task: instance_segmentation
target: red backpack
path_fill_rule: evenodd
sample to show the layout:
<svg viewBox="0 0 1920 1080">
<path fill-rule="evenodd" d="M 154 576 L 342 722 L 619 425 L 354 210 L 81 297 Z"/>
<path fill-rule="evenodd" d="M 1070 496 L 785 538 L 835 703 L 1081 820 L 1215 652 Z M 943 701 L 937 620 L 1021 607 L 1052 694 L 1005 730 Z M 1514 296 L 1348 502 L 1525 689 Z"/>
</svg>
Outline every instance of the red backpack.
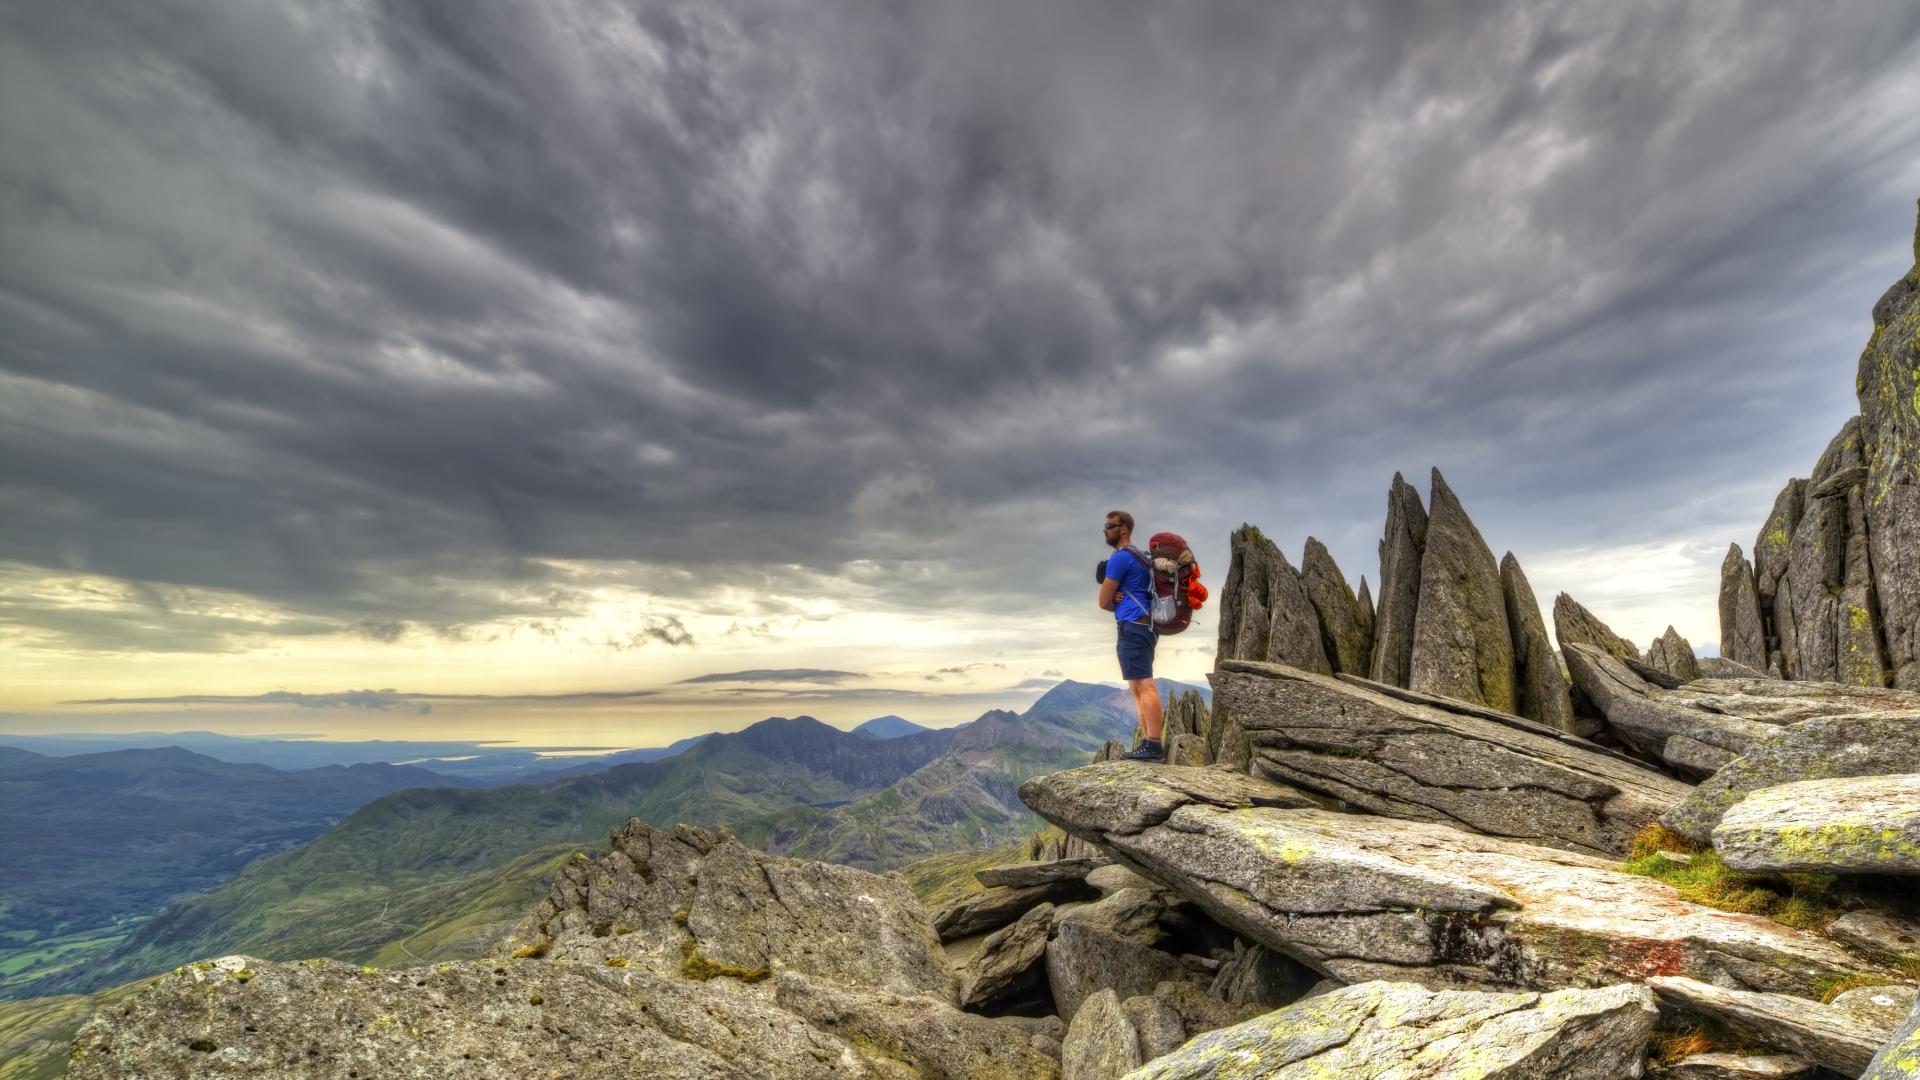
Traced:
<svg viewBox="0 0 1920 1080">
<path fill-rule="evenodd" d="M 1185 540 L 1172 532 L 1161 532 L 1150 537 L 1147 554 L 1130 545 L 1126 548 L 1143 564 L 1151 567 L 1154 589 L 1151 618 L 1155 630 L 1162 635 L 1178 634 L 1189 626 L 1194 611 L 1202 607 L 1209 594 L 1200 581 L 1200 568 Z"/>
</svg>

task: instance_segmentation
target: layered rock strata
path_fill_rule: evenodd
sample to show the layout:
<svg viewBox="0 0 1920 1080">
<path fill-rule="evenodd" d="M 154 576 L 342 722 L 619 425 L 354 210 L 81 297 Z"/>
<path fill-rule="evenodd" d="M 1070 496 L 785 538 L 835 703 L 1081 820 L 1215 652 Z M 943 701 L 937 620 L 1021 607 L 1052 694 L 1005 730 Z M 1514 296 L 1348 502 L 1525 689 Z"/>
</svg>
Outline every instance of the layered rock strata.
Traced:
<svg viewBox="0 0 1920 1080">
<path fill-rule="evenodd" d="M 1511 837 L 1598 854 L 1624 854 L 1634 834 L 1679 804 L 1691 792 L 1687 786 L 1613 753 L 1525 721 L 1428 696 L 1409 701 L 1353 680 L 1337 680 L 1276 665 L 1230 660 L 1212 675 L 1216 701 L 1225 703 L 1247 734 L 1254 772 L 1375 814 L 1440 823 L 1491 835 Z"/>
<path fill-rule="evenodd" d="M 1644 987 L 1621 985 L 1592 990 L 1570 989 L 1545 994 L 1432 991 L 1411 983 L 1381 981 L 1348 987 L 1200 1037 L 1128 1075 L 1128 1080 L 1215 1080 L 1254 1075 L 1272 1080 L 1314 1080 L 1331 1077 L 1552 1077 L 1561 1080 L 1615 1080 L 1640 1073 L 1645 1043 L 1658 1016 L 1653 998 Z"/>
<path fill-rule="evenodd" d="M 1686 975 L 1748 989 L 1807 994 L 1819 980 L 1860 968 L 1860 961 L 1823 938 L 1762 919 L 1685 903 L 1667 884 L 1621 872 L 1610 860 L 1463 832 L 1443 825 L 1304 809 L 1275 809 L 1295 800 L 1283 786 L 1263 798 L 1243 785 L 1216 801 L 1204 785 L 1167 783 L 1157 771 L 1111 762 L 1037 778 L 1022 785 L 1022 798 L 1043 817 L 1104 849 L 1117 860 L 1170 887 L 1223 925 L 1348 984 L 1379 978 L 1412 979 L 1430 987 L 1555 989 L 1642 980 L 1653 973 Z"/>
<path fill-rule="evenodd" d="M 1865 1072 L 1876 1050 L 1892 1036 L 1895 1025 L 1867 1022 L 1856 1014 L 1797 997 L 1729 989 L 1690 978 L 1654 976 L 1647 982 L 1663 1000 L 1687 1011 L 1715 1019 L 1755 1042 L 1787 1050 L 1851 1077 Z"/>
<path fill-rule="evenodd" d="M 1706 776 L 1726 765 L 1781 726 L 1822 717 L 1906 714 L 1920 721 L 1920 696 L 1909 692 L 1856 687 L 1830 683 L 1796 683 L 1770 679 L 1702 679 L 1672 690 L 1653 685 L 1622 661 L 1597 648 L 1575 642 L 1562 650 L 1576 687 L 1606 721 L 1607 729 L 1622 742 L 1689 775 Z"/>
</svg>

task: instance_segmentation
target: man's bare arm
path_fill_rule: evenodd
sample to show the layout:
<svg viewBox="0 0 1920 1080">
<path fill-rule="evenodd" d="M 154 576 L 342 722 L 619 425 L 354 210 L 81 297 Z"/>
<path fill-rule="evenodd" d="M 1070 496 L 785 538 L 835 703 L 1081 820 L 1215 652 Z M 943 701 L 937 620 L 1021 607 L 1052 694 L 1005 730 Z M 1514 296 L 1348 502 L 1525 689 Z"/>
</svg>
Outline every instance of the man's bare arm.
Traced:
<svg viewBox="0 0 1920 1080">
<path fill-rule="evenodd" d="M 1119 586 L 1118 579 L 1109 577 L 1101 584 L 1097 603 L 1102 610 L 1113 611 L 1116 605 Z"/>
</svg>

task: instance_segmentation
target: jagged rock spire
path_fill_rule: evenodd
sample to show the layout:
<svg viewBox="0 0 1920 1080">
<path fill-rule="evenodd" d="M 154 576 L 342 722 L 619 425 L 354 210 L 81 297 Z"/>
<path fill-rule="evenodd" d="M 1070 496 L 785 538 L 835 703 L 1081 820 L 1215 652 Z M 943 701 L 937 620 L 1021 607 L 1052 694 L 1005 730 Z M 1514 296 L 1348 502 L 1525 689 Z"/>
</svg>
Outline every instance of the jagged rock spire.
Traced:
<svg viewBox="0 0 1920 1080">
<path fill-rule="evenodd" d="M 1573 710 L 1568 679 L 1562 670 L 1545 627 L 1535 595 L 1516 557 L 1509 550 L 1501 561 L 1500 574 L 1509 626 L 1512 632 L 1515 658 L 1517 710 L 1520 715 L 1563 731 L 1576 734 L 1592 734 L 1593 725 L 1579 725 Z"/>
<path fill-rule="evenodd" d="M 1488 546 L 1437 468 L 1432 471 L 1430 510 L 1422 559 L 1408 688 L 1467 701 L 1511 713 L 1515 711 L 1513 646 L 1499 570 Z"/>
<path fill-rule="evenodd" d="M 1753 570 L 1737 543 L 1730 545 L 1722 566 L 1719 599 L 1720 631 L 1720 652 L 1722 656 L 1758 671 L 1766 670 L 1768 661 L 1766 637 Z"/>
<path fill-rule="evenodd" d="M 1280 662 L 1324 674 L 1333 672 L 1321 639 L 1320 620 L 1298 574 L 1275 544 L 1251 524 L 1244 524 L 1229 537 L 1232 559 L 1222 602 L 1216 664 L 1233 658 Z"/>
<path fill-rule="evenodd" d="M 1370 613 L 1365 613 L 1328 550 L 1317 538 L 1309 537 L 1306 542 L 1301 571 L 1303 587 L 1320 620 L 1324 648 L 1335 672 L 1365 675 L 1369 673 L 1372 641 Z"/>
<path fill-rule="evenodd" d="M 1414 629 L 1419 597 L 1421 568 L 1428 527 L 1428 516 L 1415 489 L 1396 471 L 1390 488 L 1385 531 L 1379 547 L 1381 570 L 1375 636 L 1370 675 L 1372 680 L 1402 687 L 1409 685 Z"/>
<path fill-rule="evenodd" d="M 1690 682 L 1700 677 L 1700 671 L 1691 644 L 1670 624 L 1661 636 L 1653 641 L 1647 652 L 1647 664 L 1673 677 L 1681 683 Z"/>
</svg>

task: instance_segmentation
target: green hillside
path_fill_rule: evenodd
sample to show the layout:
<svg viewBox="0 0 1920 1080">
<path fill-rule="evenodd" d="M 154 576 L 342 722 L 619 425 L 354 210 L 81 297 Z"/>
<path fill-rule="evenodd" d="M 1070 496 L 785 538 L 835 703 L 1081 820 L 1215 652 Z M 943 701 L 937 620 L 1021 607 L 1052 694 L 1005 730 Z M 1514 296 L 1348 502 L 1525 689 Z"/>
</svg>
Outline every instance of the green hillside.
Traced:
<svg viewBox="0 0 1920 1080">
<path fill-rule="evenodd" d="M 887 785 L 933 759 L 953 736 L 948 730 L 883 740 L 849 734 L 805 717 L 764 721 L 742 732 L 713 736 L 675 759 L 617 767 L 544 785 L 481 790 L 408 790 L 375 800 L 305 846 L 255 863 L 222 886 L 173 906 L 144 925 L 102 961 L 74 970 L 52 986 L 64 990 L 88 990 L 145 976 L 197 958 L 240 951 L 277 960 L 315 956 L 407 962 L 407 948 L 421 959 L 478 954 L 495 929 L 504 930 L 539 898 L 560 846 L 600 845 L 609 829 L 632 815 L 658 823 L 731 824 L 799 805 L 844 803 Z"/>
<path fill-rule="evenodd" d="M 126 940 L 146 919 L 169 903 L 229 879 L 254 860 L 294 847 L 319 835 L 349 812 L 384 794 L 411 787 L 448 783 L 444 777 L 420 768 L 371 763 L 283 772 L 263 765 L 229 763 L 174 747 L 119 750 L 59 757 L 15 753 L 0 771 L 0 866 L 8 868 L 0 878 L 0 997 L 26 997 L 51 991 Z"/>
</svg>

